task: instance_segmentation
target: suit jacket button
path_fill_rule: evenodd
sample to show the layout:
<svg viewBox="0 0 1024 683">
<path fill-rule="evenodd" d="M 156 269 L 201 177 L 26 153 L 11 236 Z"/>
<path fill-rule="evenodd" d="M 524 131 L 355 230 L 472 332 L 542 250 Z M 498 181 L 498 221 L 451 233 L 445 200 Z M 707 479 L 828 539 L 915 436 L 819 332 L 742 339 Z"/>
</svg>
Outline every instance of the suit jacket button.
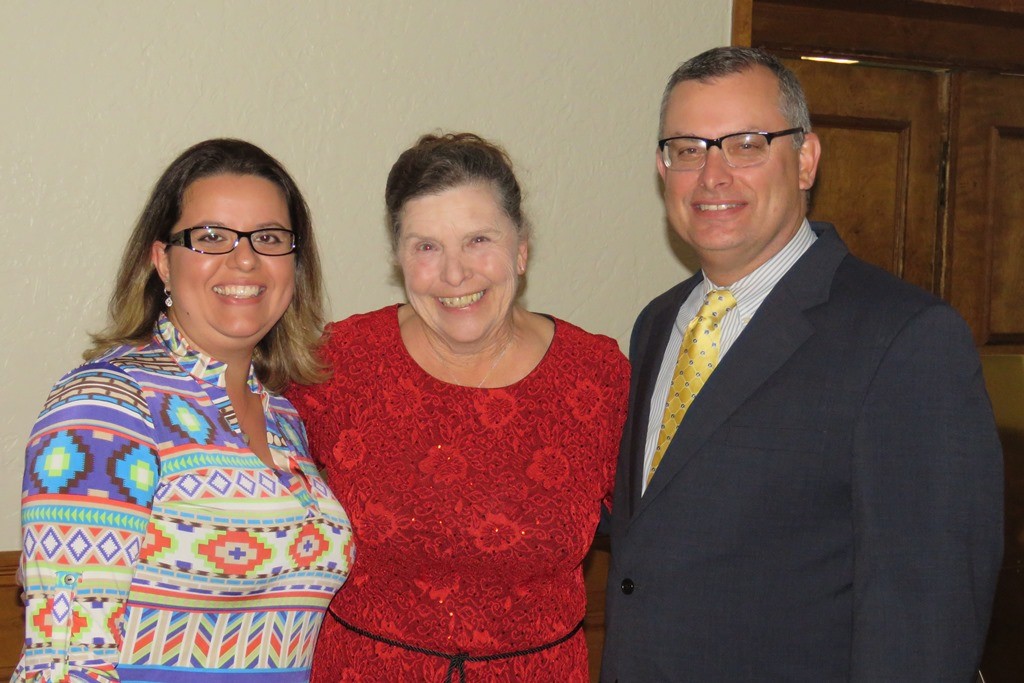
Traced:
<svg viewBox="0 0 1024 683">
<path fill-rule="evenodd" d="M 624 594 L 629 595 L 633 593 L 635 586 L 633 581 L 628 578 L 624 578 L 621 583 L 621 589 Z"/>
</svg>

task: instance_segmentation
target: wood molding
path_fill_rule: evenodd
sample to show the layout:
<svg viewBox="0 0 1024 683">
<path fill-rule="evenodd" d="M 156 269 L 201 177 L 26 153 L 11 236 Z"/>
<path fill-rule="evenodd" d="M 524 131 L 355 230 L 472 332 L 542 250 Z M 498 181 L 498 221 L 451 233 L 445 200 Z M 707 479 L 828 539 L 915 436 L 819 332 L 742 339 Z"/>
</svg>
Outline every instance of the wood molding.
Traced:
<svg viewBox="0 0 1024 683">
<path fill-rule="evenodd" d="M 764 0 L 776 4 L 784 4 L 815 9 L 851 9 L 863 13 L 881 14 L 911 18 L 937 19 L 961 23 L 997 25 L 1011 23 L 1024 24 L 1024 0 L 859 0 L 855 3 L 845 0 Z M 752 0 L 757 4 L 763 0 Z"/>
<path fill-rule="evenodd" d="M 794 55 L 823 55 L 847 57 L 884 63 L 914 64 L 941 68 L 958 67 L 997 72 L 1024 72 L 1024 59 L 1020 47 L 1024 42 L 1024 11 L 1015 8 L 997 11 L 930 2 L 885 2 L 866 0 L 856 3 L 834 0 L 750 0 L 751 44 Z M 734 15 L 733 26 L 742 25 L 745 19 Z M 736 12 L 748 11 L 737 2 Z"/>
<path fill-rule="evenodd" d="M 23 608 L 20 596 L 20 588 L 17 582 L 17 571 L 21 551 L 0 551 L 0 680 L 9 680 L 20 656 L 21 646 L 24 636 L 24 623 Z"/>
<path fill-rule="evenodd" d="M 737 46 L 743 46 L 748 47 L 752 45 L 751 41 L 752 35 L 752 10 L 753 0 L 734 0 L 733 4 L 731 44 Z"/>
</svg>

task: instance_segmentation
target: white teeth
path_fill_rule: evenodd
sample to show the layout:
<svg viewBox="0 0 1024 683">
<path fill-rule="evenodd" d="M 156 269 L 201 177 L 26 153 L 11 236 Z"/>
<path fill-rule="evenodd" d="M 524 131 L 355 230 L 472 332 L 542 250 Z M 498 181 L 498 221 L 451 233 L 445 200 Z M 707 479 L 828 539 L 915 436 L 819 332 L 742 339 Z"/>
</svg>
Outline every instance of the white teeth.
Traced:
<svg viewBox="0 0 1024 683">
<path fill-rule="evenodd" d="M 730 209 L 734 208 L 739 205 L 733 204 L 698 204 L 697 206 L 698 210 L 703 211 L 721 211 Z"/>
<path fill-rule="evenodd" d="M 252 298 L 257 296 L 262 292 L 262 287 L 255 285 L 229 285 L 225 286 L 214 286 L 213 291 L 220 295 L 236 298 Z"/>
<path fill-rule="evenodd" d="M 485 292 L 481 291 L 473 294 L 463 295 L 465 296 L 446 298 L 448 297 L 438 297 L 438 300 L 443 306 L 448 307 L 459 308 L 468 306 L 481 299 L 484 293 Z"/>
</svg>

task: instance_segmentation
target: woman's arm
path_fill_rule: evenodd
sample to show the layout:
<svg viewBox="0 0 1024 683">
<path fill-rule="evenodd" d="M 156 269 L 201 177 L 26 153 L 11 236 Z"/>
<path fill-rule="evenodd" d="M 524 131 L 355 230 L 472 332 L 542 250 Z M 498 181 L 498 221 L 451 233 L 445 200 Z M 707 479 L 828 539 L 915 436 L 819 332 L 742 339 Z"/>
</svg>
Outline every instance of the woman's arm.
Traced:
<svg viewBox="0 0 1024 683">
<path fill-rule="evenodd" d="M 140 387 L 123 371 L 111 365 L 98 363 L 83 366 L 65 376 L 52 390 L 33 429 L 27 448 L 22 501 L 23 550 L 20 571 L 26 607 L 25 647 L 16 672 L 16 680 L 52 683 L 67 681 L 115 681 L 125 607 L 134 568 L 142 545 L 160 472 L 151 415 Z"/>
</svg>

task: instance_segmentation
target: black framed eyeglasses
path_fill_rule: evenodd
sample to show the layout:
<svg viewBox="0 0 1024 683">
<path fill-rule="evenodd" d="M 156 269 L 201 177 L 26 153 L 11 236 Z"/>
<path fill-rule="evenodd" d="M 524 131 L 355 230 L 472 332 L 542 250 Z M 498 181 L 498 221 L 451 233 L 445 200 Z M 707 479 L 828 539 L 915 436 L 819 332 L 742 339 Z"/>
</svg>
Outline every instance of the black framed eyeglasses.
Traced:
<svg viewBox="0 0 1024 683">
<path fill-rule="evenodd" d="M 658 144 L 665 167 L 671 171 L 697 171 L 705 166 L 709 151 L 713 147 L 718 147 L 722 152 L 726 162 L 730 167 L 741 168 L 757 166 L 766 162 L 770 155 L 771 142 L 777 138 L 790 135 L 801 134 L 805 132 L 801 126 L 774 132 L 739 132 L 712 139 L 688 136 L 676 136 L 659 140 Z"/>
<path fill-rule="evenodd" d="M 253 231 L 243 232 L 220 226 L 196 226 L 181 231 L 172 235 L 165 243 L 169 246 L 182 246 L 199 253 L 213 255 L 227 254 L 235 249 L 243 237 L 248 240 L 254 252 L 266 256 L 284 256 L 297 250 L 297 237 L 293 231 L 282 228 L 265 228 Z"/>
</svg>

